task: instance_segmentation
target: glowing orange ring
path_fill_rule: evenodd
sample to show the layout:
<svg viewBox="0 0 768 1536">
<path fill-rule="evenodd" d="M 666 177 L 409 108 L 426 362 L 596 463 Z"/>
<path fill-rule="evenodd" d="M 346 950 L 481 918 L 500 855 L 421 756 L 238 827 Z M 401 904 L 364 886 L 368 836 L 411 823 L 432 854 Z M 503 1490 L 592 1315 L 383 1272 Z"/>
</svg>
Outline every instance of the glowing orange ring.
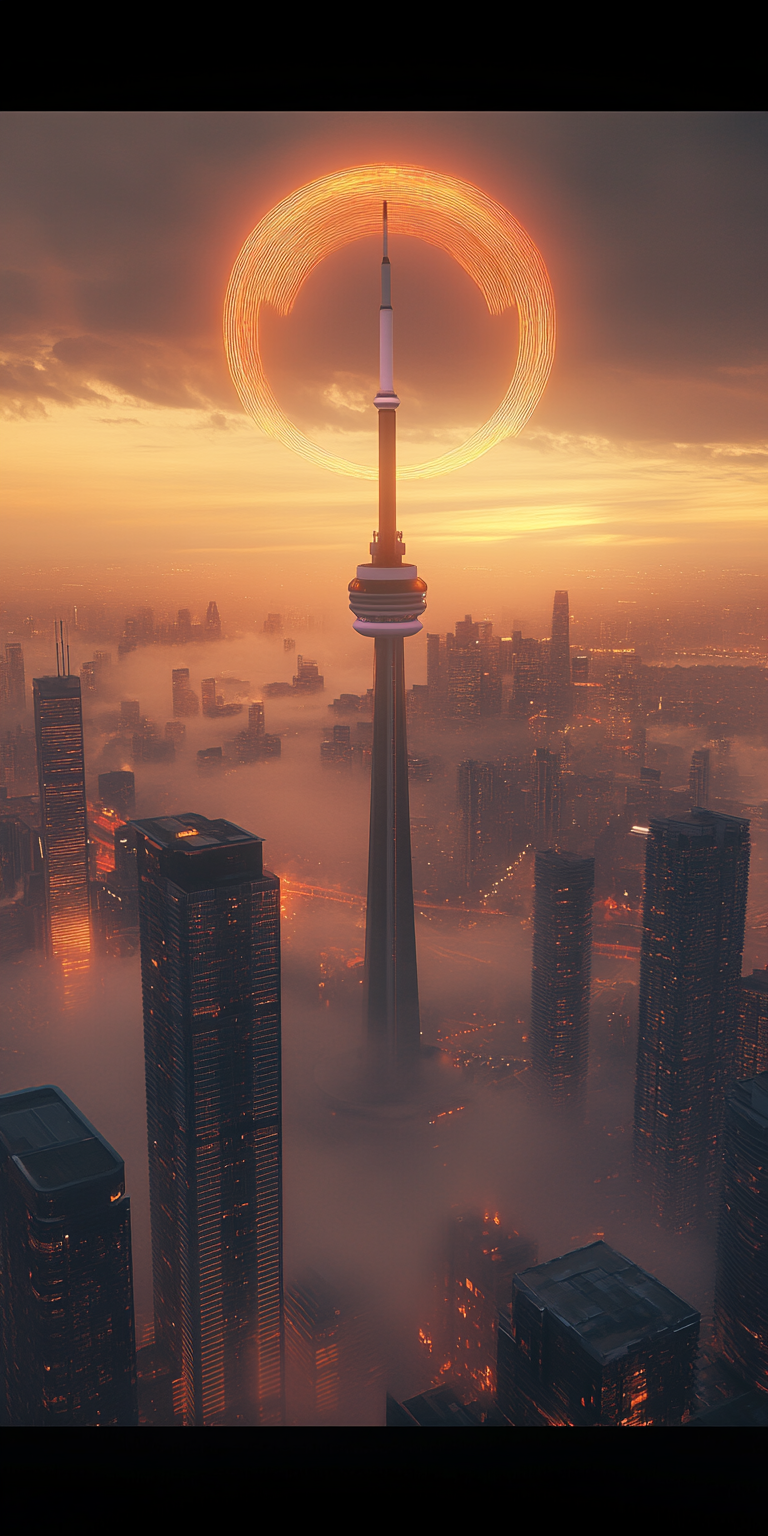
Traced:
<svg viewBox="0 0 768 1536">
<path fill-rule="evenodd" d="M 390 232 L 419 237 L 451 254 L 481 289 L 491 315 L 517 304 L 519 322 L 518 356 L 509 388 L 494 414 L 463 444 L 431 461 L 397 468 L 400 479 L 431 478 L 465 465 L 505 438 L 520 432 L 542 396 L 552 366 L 555 344 L 555 301 L 544 260 L 526 232 L 508 211 L 471 184 L 417 167 L 373 165 L 344 170 L 314 181 L 279 203 L 260 221 L 243 246 L 231 274 L 225 302 L 224 339 L 230 371 L 244 408 L 264 431 L 312 463 L 344 475 L 375 479 L 379 471 L 330 454 L 303 435 L 278 405 L 265 374 L 259 348 L 259 315 L 262 304 L 271 304 L 281 316 L 289 314 L 305 279 L 322 259 L 351 241 L 381 233 L 381 200 L 388 199 Z"/>
</svg>

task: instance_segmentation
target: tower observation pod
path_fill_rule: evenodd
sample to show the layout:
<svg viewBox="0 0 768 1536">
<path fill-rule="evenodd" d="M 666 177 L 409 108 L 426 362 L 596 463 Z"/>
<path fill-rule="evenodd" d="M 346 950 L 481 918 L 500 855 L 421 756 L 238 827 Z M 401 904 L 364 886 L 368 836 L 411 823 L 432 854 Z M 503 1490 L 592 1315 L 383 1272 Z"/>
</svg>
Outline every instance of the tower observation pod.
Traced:
<svg viewBox="0 0 768 1536">
<path fill-rule="evenodd" d="M 349 585 L 350 610 L 355 614 L 354 630 L 374 639 L 374 713 L 364 988 L 364 1008 L 372 1066 L 379 1091 L 385 1096 L 400 1079 L 408 1080 L 420 1054 L 420 1028 L 411 855 L 404 671 L 404 639 L 421 631 L 420 617 L 426 607 L 426 583 L 419 578 L 416 566 L 405 563 L 405 545 L 396 525 L 396 412 L 400 402 L 393 388 L 393 314 L 391 302 L 391 269 L 388 255 L 387 202 L 383 204 L 382 298 L 380 312 L 380 381 L 374 403 L 378 413 L 379 457 L 379 521 L 370 546 L 371 562 L 357 566 L 357 574 Z"/>
</svg>

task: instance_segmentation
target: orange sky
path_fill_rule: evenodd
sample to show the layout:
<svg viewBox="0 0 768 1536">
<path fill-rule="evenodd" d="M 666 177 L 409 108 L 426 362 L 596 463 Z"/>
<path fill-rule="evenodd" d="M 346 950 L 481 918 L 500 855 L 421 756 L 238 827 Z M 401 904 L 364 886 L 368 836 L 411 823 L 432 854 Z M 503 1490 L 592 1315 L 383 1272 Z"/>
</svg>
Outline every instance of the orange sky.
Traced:
<svg viewBox="0 0 768 1536">
<path fill-rule="evenodd" d="M 321 572 L 341 594 L 375 519 L 375 487 L 315 469 L 261 435 L 241 410 L 222 357 L 221 310 L 229 271 L 244 237 L 274 202 L 319 174 L 385 157 L 465 177 L 507 206 L 535 239 L 550 270 L 558 311 L 558 350 L 549 389 L 523 434 L 449 477 L 400 486 L 401 523 L 410 552 L 452 603 L 491 582 L 514 589 L 522 563 L 545 573 L 549 587 L 568 585 L 576 568 L 763 566 L 765 359 L 758 192 L 765 161 L 765 123 L 758 113 L 393 114 L 385 143 L 378 114 L 23 113 L 5 115 L 5 270 L 0 289 L 4 350 L 6 550 L 15 566 L 124 564 L 157 572 L 208 557 L 236 583 L 257 579 L 264 594 L 289 584 L 298 601 L 307 602 Z M 392 242 L 400 448 L 403 460 L 434 456 L 472 431 L 497 404 L 511 373 L 516 333 L 509 316 L 492 319 L 472 282 L 442 253 L 411 239 Z M 378 255 L 374 241 L 362 241 L 337 254 L 312 273 L 289 319 L 272 318 L 265 328 L 265 356 L 277 398 L 303 429 L 344 457 L 374 460 Z"/>
</svg>

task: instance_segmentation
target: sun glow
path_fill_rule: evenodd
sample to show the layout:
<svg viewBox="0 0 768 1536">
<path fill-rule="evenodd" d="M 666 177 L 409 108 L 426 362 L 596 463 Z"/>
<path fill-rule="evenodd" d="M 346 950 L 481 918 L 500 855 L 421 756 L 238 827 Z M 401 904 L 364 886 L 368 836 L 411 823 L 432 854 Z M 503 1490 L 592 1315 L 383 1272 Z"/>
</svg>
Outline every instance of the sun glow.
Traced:
<svg viewBox="0 0 768 1536">
<path fill-rule="evenodd" d="M 281 410 L 270 388 L 260 353 L 259 322 L 261 305 L 271 304 L 280 315 L 288 315 L 306 278 L 322 259 L 352 241 L 380 234 L 382 200 L 388 200 L 391 235 L 410 235 L 442 248 L 460 264 L 481 290 L 491 315 L 516 305 L 519 324 L 518 353 L 508 390 L 493 415 L 466 442 L 435 459 L 397 468 L 400 479 L 426 479 L 447 473 L 471 462 L 505 438 L 520 433 L 543 394 L 553 362 L 555 342 L 555 301 L 544 260 L 526 232 L 507 210 L 471 184 L 417 167 L 373 165 L 348 169 L 317 180 L 291 194 L 262 219 L 243 246 L 231 274 L 225 302 L 224 337 L 230 371 L 244 407 L 262 430 L 312 463 L 343 475 L 375 479 L 379 470 L 332 455 L 306 437 Z"/>
</svg>

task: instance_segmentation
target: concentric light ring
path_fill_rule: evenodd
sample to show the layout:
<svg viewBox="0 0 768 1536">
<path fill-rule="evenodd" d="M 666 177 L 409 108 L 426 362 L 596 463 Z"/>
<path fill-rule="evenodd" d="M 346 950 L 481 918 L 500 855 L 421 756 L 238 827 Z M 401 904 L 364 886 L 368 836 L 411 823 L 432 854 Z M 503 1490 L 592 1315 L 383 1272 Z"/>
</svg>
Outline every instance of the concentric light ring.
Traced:
<svg viewBox="0 0 768 1536">
<path fill-rule="evenodd" d="M 314 181 L 280 202 L 262 219 L 245 242 L 232 271 L 225 300 L 224 341 L 230 370 L 243 406 L 263 431 L 311 462 L 339 474 L 376 480 L 379 470 L 328 453 L 298 429 L 277 403 L 266 376 L 258 343 L 261 305 L 271 304 L 281 316 L 288 315 L 306 278 L 321 260 L 352 241 L 380 234 L 382 199 L 388 200 L 390 233 L 417 237 L 444 250 L 462 266 L 480 289 L 492 315 L 516 305 L 518 312 L 518 354 L 508 390 L 493 415 L 462 444 L 435 459 L 397 467 L 400 480 L 433 478 L 468 464 L 505 438 L 520 433 L 543 394 L 552 365 L 555 345 L 555 301 L 544 261 L 528 234 L 506 209 L 468 182 L 417 167 L 370 165 L 344 170 Z"/>
</svg>

